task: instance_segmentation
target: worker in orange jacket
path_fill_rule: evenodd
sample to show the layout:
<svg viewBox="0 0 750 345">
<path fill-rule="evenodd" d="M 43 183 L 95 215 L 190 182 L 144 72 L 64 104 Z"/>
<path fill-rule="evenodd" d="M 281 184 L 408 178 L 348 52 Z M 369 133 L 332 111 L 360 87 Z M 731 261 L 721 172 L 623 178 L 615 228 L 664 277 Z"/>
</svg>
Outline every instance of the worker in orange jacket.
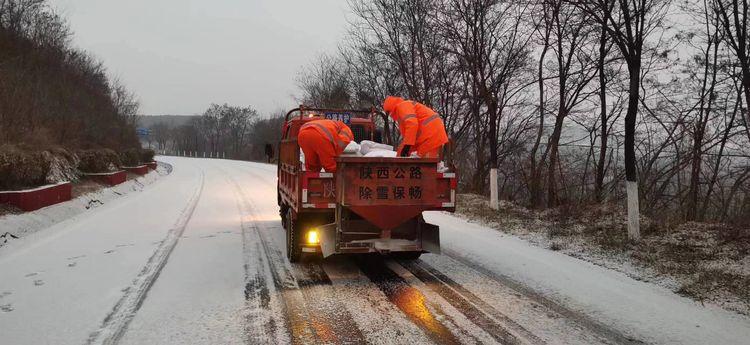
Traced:
<svg viewBox="0 0 750 345">
<path fill-rule="evenodd" d="M 305 166 L 307 171 L 319 172 L 322 166 L 328 172 L 336 172 L 336 164 L 335 157 L 341 154 L 346 147 L 353 139 L 353 134 L 351 130 L 347 125 L 340 121 L 329 120 L 325 119 L 317 119 L 308 122 L 301 126 L 298 136 L 298 143 L 305 156 Z"/>
<path fill-rule="evenodd" d="M 403 139 L 398 150 L 400 156 L 405 157 L 410 156 L 412 152 L 416 152 L 420 157 L 437 158 L 443 145 L 448 144 L 448 137 L 442 120 L 439 114 L 432 109 L 420 103 L 393 96 L 388 96 L 384 101 L 383 108 L 399 126 L 399 129 Z"/>
</svg>

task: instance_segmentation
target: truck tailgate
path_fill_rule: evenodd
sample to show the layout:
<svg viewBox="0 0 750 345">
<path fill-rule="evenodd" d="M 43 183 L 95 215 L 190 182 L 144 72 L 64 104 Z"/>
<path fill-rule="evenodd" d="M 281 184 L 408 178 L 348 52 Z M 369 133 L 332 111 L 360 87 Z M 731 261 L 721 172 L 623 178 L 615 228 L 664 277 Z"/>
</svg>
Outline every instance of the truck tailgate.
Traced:
<svg viewBox="0 0 750 345">
<path fill-rule="evenodd" d="M 438 159 L 420 158 L 345 157 L 339 157 L 336 180 L 337 197 L 336 202 L 348 208 L 370 222 L 382 229 L 392 229 L 426 210 L 440 209 L 453 210 L 455 198 L 455 174 L 445 174 L 437 172 Z"/>
</svg>

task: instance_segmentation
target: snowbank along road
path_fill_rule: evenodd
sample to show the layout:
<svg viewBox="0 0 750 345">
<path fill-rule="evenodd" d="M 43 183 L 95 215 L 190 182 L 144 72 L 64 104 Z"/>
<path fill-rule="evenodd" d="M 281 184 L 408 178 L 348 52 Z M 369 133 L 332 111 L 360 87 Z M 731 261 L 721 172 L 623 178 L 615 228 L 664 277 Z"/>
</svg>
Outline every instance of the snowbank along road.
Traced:
<svg viewBox="0 0 750 345">
<path fill-rule="evenodd" d="M 573 344 L 749 344 L 750 320 L 679 297 L 668 291 L 498 233 L 443 213 L 426 213 L 427 220 L 440 226 L 444 255 L 426 255 L 414 262 L 400 262 L 379 256 L 347 256 L 290 265 L 284 256 L 284 234 L 277 211 L 275 166 L 233 161 L 160 157 L 174 167 L 173 172 L 143 190 L 57 224 L 0 249 L 0 344 L 294 344 L 329 343 L 424 344 L 428 343 Z"/>
</svg>

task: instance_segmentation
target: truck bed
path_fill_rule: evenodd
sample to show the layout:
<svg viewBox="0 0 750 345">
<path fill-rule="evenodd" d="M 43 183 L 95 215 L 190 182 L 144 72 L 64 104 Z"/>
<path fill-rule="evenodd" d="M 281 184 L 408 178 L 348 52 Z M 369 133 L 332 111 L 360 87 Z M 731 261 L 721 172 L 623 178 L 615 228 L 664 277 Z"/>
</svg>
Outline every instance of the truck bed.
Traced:
<svg viewBox="0 0 750 345">
<path fill-rule="evenodd" d="M 453 211 L 455 207 L 456 174 L 451 172 L 437 172 L 438 159 L 422 158 L 394 158 L 341 156 L 337 157 L 338 171 L 334 173 L 303 171 L 298 159 L 294 160 L 297 164 L 280 163 L 279 172 L 279 182 L 280 198 L 297 212 L 334 209 L 338 205 L 351 209 L 365 218 L 370 218 L 383 227 L 392 227 L 399 224 L 389 224 L 402 217 L 368 217 L 369 209 L 375 212 L 391 211 L 399 213 L 405 210 L 438 210 Z M 296 139 L 294 143 L 287 143 L 296 146 Z"/>
</svg>

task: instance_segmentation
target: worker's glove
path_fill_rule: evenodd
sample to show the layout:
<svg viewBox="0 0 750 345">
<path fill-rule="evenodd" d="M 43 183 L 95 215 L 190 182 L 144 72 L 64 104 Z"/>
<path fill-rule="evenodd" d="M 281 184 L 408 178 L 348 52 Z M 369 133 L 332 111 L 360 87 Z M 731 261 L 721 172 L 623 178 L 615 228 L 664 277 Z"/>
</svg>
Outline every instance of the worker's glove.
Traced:
<svg viewBox="0 0 750 345">
<path fill-rule="evenodd" d="M 409 157 L 409 156 L 411 149 L 411 145 L 404 145 L 400 154 L 401 157 Z"/>
</svg>

